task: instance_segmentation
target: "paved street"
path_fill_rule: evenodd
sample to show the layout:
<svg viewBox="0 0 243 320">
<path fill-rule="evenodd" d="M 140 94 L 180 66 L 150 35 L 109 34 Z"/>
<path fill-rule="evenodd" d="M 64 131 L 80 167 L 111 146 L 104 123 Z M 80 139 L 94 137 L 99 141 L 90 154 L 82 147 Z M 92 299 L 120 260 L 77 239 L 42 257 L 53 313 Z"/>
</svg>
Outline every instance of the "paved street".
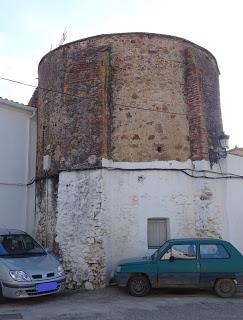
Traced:
<svg viewBox="0 0 243 320">
<path fill-rule="evenodd" d="M 243 293 L 239 294 L 235 297 L 230 299 L 222 299 L 209 292 L 186 290 L 188 291 L 168 290 L 153 290 L 151 294 L 144 298 L 135 298 L 130 296 L 125 289 L 112 287 L 93 291 L 66 292 L 59 296 L 53 296 L 27 300 L 17 301 L 8 300 L 0 305 L 0 320 L 15 320 L 19 319 L 30 320 L 89 320 L 93 319 L 101 320 L 106 319 L 111 320 L 115 319 L 118 320 L 122 319 L 137 320 L 145 319 L 154 320 L 163 319 L 178 320 L 191 319 L 196 320 L 200 319 L 213 320 L 220 319 L 220 320 L 243 319 Z"/>
</svg>

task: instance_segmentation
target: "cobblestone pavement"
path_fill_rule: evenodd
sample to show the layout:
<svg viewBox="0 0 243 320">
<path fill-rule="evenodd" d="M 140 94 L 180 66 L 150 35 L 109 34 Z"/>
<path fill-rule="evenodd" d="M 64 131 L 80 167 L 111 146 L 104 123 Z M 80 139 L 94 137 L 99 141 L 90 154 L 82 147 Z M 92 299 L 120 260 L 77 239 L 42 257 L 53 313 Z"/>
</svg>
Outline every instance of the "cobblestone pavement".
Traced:
<svg viewBox="0 0 243 320">
<path fill-rule="evenodd" d="M 94 291 L 68 291 L 58 296 L 53 296 L 23 300 L 7 300 L 0 304 L 0 320 L 89 320 L 93 319 L 97 320 L 112 319 L 118 320 L 122 319 L 135 320 L 147 319 L 151 320 L 156 319 L 182 320 L 186 319 L 199 320 L 197 319 L 215 320 L 220 319 L 220 320 L 243 319 L 243 294 L 239 293 L 234 298 L 228 299 L 217 298 L 212 292 L 193 290 L 154 290 L 147 297 L 141 298 L 132 297 L 128 294 L 127 290 L 122 288 L 111 287 Z"/>
</svg>

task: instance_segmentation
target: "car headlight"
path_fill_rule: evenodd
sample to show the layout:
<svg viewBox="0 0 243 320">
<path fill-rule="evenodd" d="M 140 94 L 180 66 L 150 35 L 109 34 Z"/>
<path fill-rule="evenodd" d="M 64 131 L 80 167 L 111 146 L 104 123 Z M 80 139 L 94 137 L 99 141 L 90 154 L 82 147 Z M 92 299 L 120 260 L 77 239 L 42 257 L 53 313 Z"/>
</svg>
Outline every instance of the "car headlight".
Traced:
<svg viewBox="0 0 243 320">
<path fill-rule="evenodd" d="M 57 276 L 59 276 L 60 277 L 65 275 L 64 269 L 63 269 L 62 265 L 59 265 L 57 269 Z"/>
<path fill-rule="evenodd" d="M 117 274 L 118 273 L 121 272 L 122 267 L 120 266 L 122 265 L 118 265 L 116 269 Z"/>
<path fill-rule="evenodd" d="M 10 271 L 9 273 L 12 278 L 16 281 L 31 281 L 31 279 L 29 275 L 27 275 L 24 271 L 18 270 L 20 271 Z"/>
</svg>

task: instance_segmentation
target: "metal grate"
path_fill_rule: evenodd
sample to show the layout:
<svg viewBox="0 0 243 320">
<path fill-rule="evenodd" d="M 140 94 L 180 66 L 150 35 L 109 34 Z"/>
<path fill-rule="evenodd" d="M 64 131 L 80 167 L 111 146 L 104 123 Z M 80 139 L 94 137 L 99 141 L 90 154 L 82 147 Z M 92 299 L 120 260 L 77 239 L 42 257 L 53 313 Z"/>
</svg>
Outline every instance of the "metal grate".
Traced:
<svg viewBox="0 0 243 320">
<path fill-rule="evenodd" d="M 50 277 L 54 277 L 54 273 L 47 273 L 47 277 L 49 278 Z"/>
<path fill-rule="evenodd" d="M 55 273 L 54 272 L 50 272 L 50 273 L 45 274 L 47 275 L 38 274 L 32 275 L 33 280 L 34 279 L 38 279 L 47 278 L 54 277 L 55 275 Z"/>
<path fill-rule="evenodd" d="M 42 275 L 40 274 L 36 275 L 32 275 L 32 278 L 35 279 L 42 279 Z"/>
</svg>

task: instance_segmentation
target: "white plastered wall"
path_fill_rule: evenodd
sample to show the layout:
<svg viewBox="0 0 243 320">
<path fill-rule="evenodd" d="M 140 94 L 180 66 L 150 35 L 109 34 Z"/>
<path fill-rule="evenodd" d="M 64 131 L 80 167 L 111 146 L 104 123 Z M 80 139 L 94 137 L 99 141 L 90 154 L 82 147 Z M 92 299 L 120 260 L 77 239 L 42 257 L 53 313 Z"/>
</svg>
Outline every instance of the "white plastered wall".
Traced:
<svg viewBox="0 0 243 320">
<path fill-rule="evenodd" d="M 106 227 L 106 237 L 107 277 L 111 275 L 117 262 L 122 259 L 138 256 L 150 255 L 154 250 L 148 249 L 147 234 L 147 218 L 168 218 L 169 238 L 192 237 L 196 236 L 205 237 L 217 237 L 228 238 L 224 197 L 225 193 L 225 181 L 219 179 L 197 178 L 191 177 L 176 169 L 193 169 L 191 161 L 183 163 L 174 161 L 168 162 L 134 163 L 115 163 L 103 161 L 106 165 L 115 169 L 103 170 L 103 180 L 104 184 L 103 197 L 103 211 L 105 215 Z M 201 170 L 210 170 L 210 165 L 205 161 L 194 163 L 194 169 Z M 209 177 L 218 175 L 212 175 L 203 173 Z M 192 170 L 187 172 L 192 174 Z"/>
<path fill-rule="evenodd" d="M 110 278 L 118 261 L 122 259 L 138 256 L 150 255 L 154 250 L 148 249 L 147 236 L 147 219 L 152 218 L 168 218 L 168 238 L 192 237 L 196 236 L 228 238 L 227 221 L 225 207 L 225 183 L 224 179 L 193 178 L 179 170 L 189 168 L 188 174 L 196 174 L 189 169 L 206 170 L 210 170 L 209 162 L 203 161 L 192 164 L 191 160 L 184 163 L 175 161 L 166 162 L 134 163 L 114 163 L 105 159 L 102 164 L 106 168 L 88 171 L 64 172 L 60 174 L 58 192 L 57 235 L 56 239 L 61 250 L 66 268 L 71 268 L 70 279 L 80 285 L 84 282 L 85 287 L 100 286 L 99 280 L 102 273 L 106 272 L 106 279 Z M 219 174 L 202 173 L 209 178 Z M 213 170 L 220 172 L 218 167 Z M 94 274 L 99 276 L 95 279 Z"/>
<path fill-rule="evenodd" d="M 27 184 L 35 175 L 36 132 L 36 121 L 34 115 L 35 109 L 10 101 L 4 99 L 0 99 L 0 227 L 17 228 L 33 233 L 34 214 L 35 206 L 35 196 L 34 198 L 35 189 L 34 184 L 28 187 Z"/>
</svg>

